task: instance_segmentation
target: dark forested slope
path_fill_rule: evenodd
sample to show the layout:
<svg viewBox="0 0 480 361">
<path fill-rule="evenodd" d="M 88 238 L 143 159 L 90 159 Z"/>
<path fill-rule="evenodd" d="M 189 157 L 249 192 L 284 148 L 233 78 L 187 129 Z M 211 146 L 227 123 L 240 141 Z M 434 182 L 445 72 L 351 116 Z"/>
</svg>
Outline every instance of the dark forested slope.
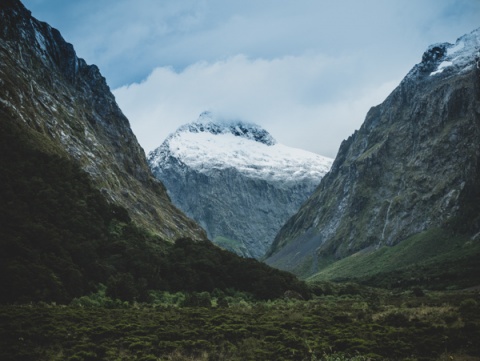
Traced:
<svg viewBox="0 0 480 361">
<path fill-rule="evenodd" d="M 290 274 L 273 269 L 255 260 L 244 259 L 229 252 L 221 250 L 209 242 L 196 242 L 186 238 L 178 240 L 173 244 L 135 225 L 124 208 L 108 203 L 100 191 L 95 188 L 87 174 L 75 163 L 54 146 L 46 137 L 37 134 L 24 125 L 1 121 L 0 126 L 0 249 L 0 302 L 54 301 L 63 303 L 96 290 L 100 283 L 107 285 L 107 292 L 116 299 L 148 301 L 148 290 L 183 291 L 212 291 L 216 288 L 225 290 L 230 288 L 248 292 L 261 299 L 281 297 L 286 290 L 294 290 L 307 296 L 305 286 Z M 0 111 L 2 119 L 8 115 Z"/>
<path fill-rule="evenodd" d="M 259 298 L 274 298 L 291 289 L 304 293 L 304 285 L 291 275 L 274 270 L 256 261 L 245 260 L 217 248 L 207 241 L 203 230 L 172 205 L 162 184 L 153 178 L 147 166 L 145 156 L 99 70 L 76 57 L 73 46 L 65 42 L 58 31 L 32 17 L 18 0 L 0 1 L 0 178 L 0 302 L 7 303 L 38 301 L 68 302 L 74 298 L 95 291 L 102 283 L 111 297 L 126 300 L 148 301 L 148 290 L 187 291 L 208 291 L 231 288 L 248 292 Z"/>
</svg>

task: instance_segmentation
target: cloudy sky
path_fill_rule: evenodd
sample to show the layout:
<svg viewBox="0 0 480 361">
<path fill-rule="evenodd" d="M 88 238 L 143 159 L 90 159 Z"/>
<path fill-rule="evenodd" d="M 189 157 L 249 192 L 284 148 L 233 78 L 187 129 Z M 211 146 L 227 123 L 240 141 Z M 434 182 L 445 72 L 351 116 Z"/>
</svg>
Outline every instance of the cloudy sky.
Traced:
<svg viewBox="0 0 480 361">
<path fill-rule="evenodd" d="M 60 30 L 66 40 L 74 45 L 78 55 L 89 63 L 98 65 L 146 152 L 153 150 L 178 126 L 195 120 L 202 111 L 209 110 L 224 116 L 253 122 L 263 126 L 281 143 L 332 157 L 336 155 L 340 143 L 361 125 L 369 108 L 382 102 L 414 64 L 418 63 L 428 45 L 439 42 L 454 42 L 460 36 L 480 26 L 480 0 L 87 0 L 77 1 L 55 0 L 22 0 L 35 16 Z"/>
</svg>

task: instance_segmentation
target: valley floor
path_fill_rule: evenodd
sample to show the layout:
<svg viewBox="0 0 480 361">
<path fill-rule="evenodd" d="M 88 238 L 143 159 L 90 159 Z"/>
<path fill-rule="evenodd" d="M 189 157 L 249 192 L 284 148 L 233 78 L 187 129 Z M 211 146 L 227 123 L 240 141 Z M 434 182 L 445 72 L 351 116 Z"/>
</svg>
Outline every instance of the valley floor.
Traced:
<svg viewBox="0 0 480 361">
<path fill-rule="evenodd" d="M 317 288 L 324 294 L 309 300 L 282 300 L 262 302 L 231 298 L 229 303 L 212 297 L 211 307 L 180 307 L 170 300 L 148 304 L 120 304 L 101 307 L 79 302 L 66 306 L 48 304 L 0 306 L 0 360 L 251 360 L 445 360 L 480 361 L 480 295 L 479 291 L 459 292 L 425 292 L 421 290 L 398 292 L 361 288 L 354 284 L 345 285 L 337 294 L 332 294 L 329 284 Z"/>
</svg>

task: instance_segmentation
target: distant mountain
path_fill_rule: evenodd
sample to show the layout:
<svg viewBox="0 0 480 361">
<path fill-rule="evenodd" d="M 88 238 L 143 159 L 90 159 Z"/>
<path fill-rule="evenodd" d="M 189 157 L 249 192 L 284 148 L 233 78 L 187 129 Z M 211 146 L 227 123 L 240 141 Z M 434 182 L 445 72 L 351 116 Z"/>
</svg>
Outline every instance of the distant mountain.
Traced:
<svg viewBox="0 0 480 361">
<path fill-rule="evenodd" d="M 256 125 L 236 120 L 222 119 L 206 111 L 194 122 L 181 127 L 164 141 L 161 146 L 149 154 L 148 161 L 154 175 L 164 183 L 174 204 L 204 227 L 210 239 L 221 246 L 247 257 L 261 258 L 272 242 L 275 235 L 286 220 L 294 214 L 315 188 L 331 166 L 332 160 L 310 152 L 281 145 L 264 129 Z"/>
<path fill-rule="evenodd" d="M 314 274 L 333 262 L 354 254 L 359 257 L 398 244 L 416 235 L 417 246 L 409 248 L 410 255 L 416 254 L 426 260 L 435 257 L 440 249 L 448 253 L 455 247 L 474 247 L 480 240 L 480 30 L 480 28 L 456 40 L 455 44 L 443 43 L 430 46 L 424 54 L 420 63 L 416 65 L 382 104 L 371 109 L 360 129 L 342 143 L 331 170 L 322 180 L 315 192 L 294 216 L 290 218 L 277 235 L 266 260 L 268 264 L 306 276 Z M 461 234 L 466 243 L 450 242 L 451 248 L 447 248 L 449 236 L 452 239 Z M 423 234 L 429 239 L 428 247 L 418 246 Z M 383 259 L 384 265 L 401 264 Z M 432 234 L 437 235 L 438 248 L 432 240 Z M 438 229 L 447 239 L 438 239 Z M 353 255 L 349 262 L 356 261 Z"/>
</svg>

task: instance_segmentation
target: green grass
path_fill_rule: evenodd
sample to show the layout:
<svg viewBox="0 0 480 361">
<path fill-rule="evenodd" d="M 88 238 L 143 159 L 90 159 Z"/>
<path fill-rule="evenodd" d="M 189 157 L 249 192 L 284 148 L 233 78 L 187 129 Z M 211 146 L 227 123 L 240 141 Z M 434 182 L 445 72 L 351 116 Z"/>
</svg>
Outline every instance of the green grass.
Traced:
<svg viewBox="0 0 480 361">
<path fill-rule="evenodd" d="M 309 283 L 320 280 L 349 280 L 366 281 L 377 280 L 384 276 L 388 278 L 378 286 L 388 286 L 388 282 L 401 282 L 408 278 L 415 278 L 426 283 L 430 282 L 431 286 L 436 287 L 436 283 L 452 287 L 466 287 L 480 284 L 479 263 L 475 261 L 480 254 L 480 242 L 471 240 L 465 236 L 448 234 L 450 233 L 442 229 L 432 229 L 411 237 L 404 241 L 392 247 L 384 246 L 376 250 L 359 252 L 336 262 L 326 267 L 308 279 Z M 454 277 L 454 282 L 447 284 Z"/>
</svg>

